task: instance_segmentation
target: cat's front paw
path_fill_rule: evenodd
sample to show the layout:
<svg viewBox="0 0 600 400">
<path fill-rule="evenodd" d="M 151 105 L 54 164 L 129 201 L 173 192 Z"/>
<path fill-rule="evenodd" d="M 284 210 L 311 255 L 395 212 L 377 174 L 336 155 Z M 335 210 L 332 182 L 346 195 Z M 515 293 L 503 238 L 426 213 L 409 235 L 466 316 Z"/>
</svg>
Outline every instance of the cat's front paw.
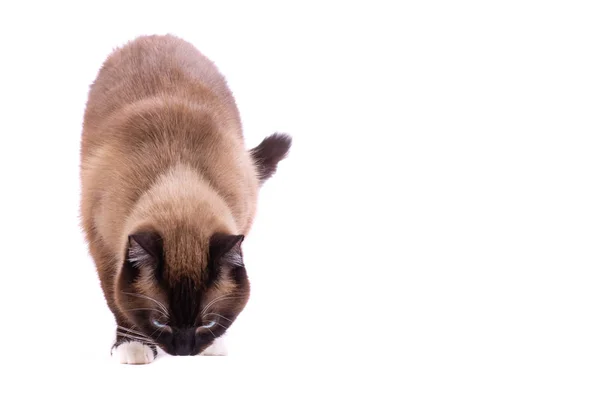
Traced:
<svg viewBox="0 0 600 400">
<path fill-rule="evenodd" d="M 127 341 L 113 347 L 111 353 L 113 359 L 122 364 L 147 364 L 152 362 L 156 356 L 156 349 L 148 345 L 134 341 Z"/>
<path fill-rule="evenodd" d="M 224 337 L 219 337 L 214 340 L 213 343 L 200 354 L 202 356 L 227 356 L 228 353 Z"/>
</svg>

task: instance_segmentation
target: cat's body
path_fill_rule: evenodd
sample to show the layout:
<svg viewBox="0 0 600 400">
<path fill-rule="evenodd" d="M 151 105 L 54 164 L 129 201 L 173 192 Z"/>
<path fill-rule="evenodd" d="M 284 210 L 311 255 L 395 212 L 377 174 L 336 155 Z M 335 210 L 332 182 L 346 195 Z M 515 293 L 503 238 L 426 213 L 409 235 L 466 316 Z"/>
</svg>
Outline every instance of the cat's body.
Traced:
<svg viewBox="0 0 600 400">
<path fill-rule="evenodd" d="M 116 348 L 117 358 L 125 363 L 146 363 L 155 357 L 155 343 L 171 354 L 195 354 L 222 347 L 222 343 L 213 343 L 214 338 L 221 336 L 243 308 L 249 296 L 249 284 L 242 261 L 241 242 L 250 229 L 254 218 L 258 190 L 262 182 L 271 176 L 290 147 L 290 139 L 284 135 L 272 135 L 251 151 L 246 150 L 237 107 L 224 79 L 213 64 L 188 43 L 173 36 L 149 36 L 139 38 L 111 54 L 91 87 L 84 120 L 81 156 L 82 197 L 81 202 L 82 223 L 99 275 L 107 302 L 118 323 Z"/>
</svg>

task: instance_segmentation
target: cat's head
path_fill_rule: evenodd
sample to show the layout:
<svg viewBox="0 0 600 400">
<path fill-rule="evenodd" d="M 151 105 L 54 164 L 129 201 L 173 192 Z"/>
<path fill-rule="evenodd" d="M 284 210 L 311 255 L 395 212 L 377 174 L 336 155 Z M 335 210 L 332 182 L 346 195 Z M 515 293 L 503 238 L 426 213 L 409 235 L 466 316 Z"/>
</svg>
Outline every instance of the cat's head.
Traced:
<svg viewBox="0 0 600 400">
<path fill-rule="evenodd" d="M 245 306 L 249 298 L 250 287 L 243 261 L 241 247 L 244 236 L 219 233 L 213 234 L 206 244 L 200 244 L 191 240 L 184 244 L 185 250 L 163 238 L 160 234 L 152 231 L 142 231 L 129 235 L 124 263 L 117 277 L 115 297 L 118 307 L 131 326 L 120 331 L 124 337 L 135 339 L 141 332 L 145 337 L 139 339 L 153 341 L 166 352 L 173 355 L 194 355 L 200 353 L 227 330 Z"/>
</svg>

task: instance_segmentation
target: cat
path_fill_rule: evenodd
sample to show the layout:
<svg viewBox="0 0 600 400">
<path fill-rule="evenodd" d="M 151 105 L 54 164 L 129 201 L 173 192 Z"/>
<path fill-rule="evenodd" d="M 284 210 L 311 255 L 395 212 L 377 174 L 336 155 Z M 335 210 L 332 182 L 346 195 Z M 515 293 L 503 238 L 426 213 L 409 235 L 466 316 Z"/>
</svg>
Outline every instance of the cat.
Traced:
<svg viewBox="0 0 600 400">
<path fill-rule="evenodd" d="M 246 150 L 239 113 L 233 96 L 224 78 L 213 63 L 188 42 L 173 35 L 140 36 L 112 52 L 107 58 L 90 88 L 84 116 L 81 146 L 81 223 L 106 301 L 116 320 L 116 339 L 110 354 L 120 363 L 145 365 L 157 357 L 157 347 L 172 355 L 226 355 L 224 334 L 244 308 L 249 298 L 250 286 L 243 260 L 242 243 L 254 222 L 259 188 L 275 173 L 279 162 L 287 156 L 292 142 L 290 135 L 277 133 L 268 136 L 255 148 Z"/>
</svg>

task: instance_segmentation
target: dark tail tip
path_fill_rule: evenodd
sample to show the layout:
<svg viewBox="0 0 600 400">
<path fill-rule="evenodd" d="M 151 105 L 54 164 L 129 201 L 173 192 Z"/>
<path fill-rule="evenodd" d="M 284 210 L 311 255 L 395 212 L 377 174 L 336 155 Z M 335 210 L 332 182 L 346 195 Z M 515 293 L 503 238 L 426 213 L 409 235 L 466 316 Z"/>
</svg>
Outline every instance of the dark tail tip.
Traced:
<svg viewBox="0 0 600 400">
<path fill-rule="evenodd" d="M 287 156 L 292 143 L 292 139 L 288 134 L 276 133 L 266 138 L 256 147 L 250 150 L 250 153 L 254 160 L 257 167 L 261 184 L 271 177 L 276 171 L 278 163 Z"/>
</svg>

